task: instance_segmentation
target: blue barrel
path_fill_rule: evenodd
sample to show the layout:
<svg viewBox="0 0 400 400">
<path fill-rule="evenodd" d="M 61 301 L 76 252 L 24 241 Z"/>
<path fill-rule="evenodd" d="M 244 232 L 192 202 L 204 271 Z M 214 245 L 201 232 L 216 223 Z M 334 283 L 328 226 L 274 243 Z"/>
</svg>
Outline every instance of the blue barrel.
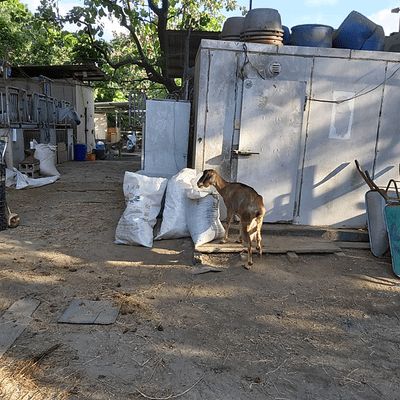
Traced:
<svg viewBox="0 0 400 400">
<path fill-rule="evenodd" d="M 290 45 L 300 46 L 317 47 L 323 47 L 328 48 L 332 47 L 332 38 L 333 28 L 329 26 L 324 25 L 312 24 L 306 24 L 304 25 L 299 25 L 292 27 L 291 31 L 292 31 L 290 38 Z"/>
<path fill-rule="evenodd" d="M 373 34 L 365 41 L 360 50 L 380 51 L 384 51 L 385 45 L 385 36 L 384 31 L 382 27 L 378 25 L 375 30 Z"/>
<path fill-rule="evenodd" d="M 86 144 L 75 144 L 74 147 L 74 160 L 77 161 L 86 161 L 86 159 L 87 149 Z"/>
<path fill-rule="evenodd" d="M 356 11 L 352 11 L 342 23 L 334 34 L 333 41 L 333 47 L 338 48 L 354 49 L 359 50 L 361 49 L 366 50 L 377 50 L 381 47 L 379 43 L 382 39 L 384 43 L 384 37 L 383 28 Z M 377 35 L 373 38 L 374 33 Z"/>
<path fill-rule="evenodd" d="M 288 45 L 290 42 L 290 31 L 288 27 L 286 26 L 282 26 L 283 32 L 283 43 L 284 45 Z"/>
</svg>

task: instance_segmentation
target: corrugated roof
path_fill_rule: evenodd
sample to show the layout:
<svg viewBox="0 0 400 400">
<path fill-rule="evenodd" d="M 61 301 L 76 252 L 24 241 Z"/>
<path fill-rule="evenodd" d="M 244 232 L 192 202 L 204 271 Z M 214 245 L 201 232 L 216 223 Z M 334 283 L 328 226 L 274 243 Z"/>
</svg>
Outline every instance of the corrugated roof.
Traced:
<svg viewBox="0 0 400 400">
<path fill-rule="evenodd" d="M 197 31 L 167 30 L 167 40 L 166 63 L 167 75 L 172 78 L 183 78 L 186 52 L 186 40 L 189 36 L 189 41 L 188 68 L 194 67 L 197 52 L 202 39 L 213 39 L 218 40 L 221 32 Z"/>
<path fill-rule="evenodd" d="M 73 79 L 85 82 L 96 81 L 103 81 L 108 80 L 106 74 L 93 64 L 88 64 L 84 65 L 61 65 L 39 66 L 20 66 L 11 68 L 11 78 L 30 78 L 42 76 L 51 79 Z"/>
</svg>

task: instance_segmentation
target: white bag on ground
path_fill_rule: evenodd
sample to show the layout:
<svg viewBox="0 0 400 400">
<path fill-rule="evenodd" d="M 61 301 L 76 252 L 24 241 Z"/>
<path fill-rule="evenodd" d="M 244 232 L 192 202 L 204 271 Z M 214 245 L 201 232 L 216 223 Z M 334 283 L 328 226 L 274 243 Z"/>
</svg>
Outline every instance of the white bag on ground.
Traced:
<svg viewBox="0 0 400 400">
<path fill-rule="evenodd" d="M 117 225 L 115 236 L 115 244 L 136 244 L 151 248 L 153 244 L 153 229 L 156 223 L 158 215 L 161 209 L 161 204 L 168 181 L 168 178 L 150 177 L 126 171 L 124 177 L 123 190 L 125 198 L 126 208 Z"/>
<path fill-rule="evenodd" d="M 16 184 L 17 173 L 13 170 L 6 168 L 6 181 L 5 183 L 6 187 L 11 187 Z"/>
<path fill-rule="evenodd" d="M 190 233 L 186 221 L 186 195 L 185 190 L 192 187 L 191 181 L 196 175 L 195 169 L 185 168 L 171 178 L 168 182 L 166 192 L 165 203 L 162 220 L 160 231 L 155 238 L 155 240 L 166 239 L 175 239 L 185 237 L 189 237 Z"/>
<path fill-rule="evenodd" d="M 39 144 L 34 139 L 34 148 L 35 150 L 34 157 L 40 161 L 40 174 L 44 176 L 57 176 L 55 175 L 61 176 L 56 168 L 56 159 L 57 161 L 56 154 L 57 146 L 50 144 L 51 143 L 45 144 Z"/>
<path fill-rule="evenodd" d="M 23 189 L 29 187 L 39 187 L 53 183 L 58 179 L 59 179 L 59 175 L 52 176 L 39 178 L 31 178 L 21 172 L 15 168 L 13 168 L 13 169 L 16 174 L 16 189 Z"/>
<path fill-rule="evenodd" d="M 192 198 L 187 197 L 186 204 L 187 209 L 186 212 L 186 219 L 190 234 L 195 247 L 197 247 L 216 239 L 221 238 L 225 235 L 225 230 L 220 220 L 219 205 L 219 194 L 208 194 L 204 197 Z M 192 195 L 191 191 L 187 190 L 187 195 Z"/>
</svg>

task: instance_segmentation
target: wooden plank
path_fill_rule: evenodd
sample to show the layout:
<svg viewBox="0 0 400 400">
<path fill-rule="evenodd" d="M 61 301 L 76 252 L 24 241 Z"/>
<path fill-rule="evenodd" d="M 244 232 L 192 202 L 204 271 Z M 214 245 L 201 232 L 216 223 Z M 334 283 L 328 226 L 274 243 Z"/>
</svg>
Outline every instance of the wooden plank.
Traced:
<svg viewBox="0 0 400 400">
<path fill-rule="evenodd" d="M 336 242 L 334 243 L 342 249 L 369 250 L 370 248 L 370 243 L 366 242 L 345 242 L 339 241 L 341 242 Z"/>
<path fill-rule="evenodd" d="M 276 254 L 284 254 L 288 252 L 294 252 L 298 254 L 317 253 L 334 253 L 342 250 L 334 242 L 321 238 L 294 236 L 279 236 L 275 235 L 269 236 L 262 236 L 262 245 L 263 253 Z M 218 240 L 205 244 L 196 248 L 195 250 L 202 253 L 231 253 L 240 252 L 247 249 L 245 245 L 234 242 L 239 237 L 236 235 L 231 235 L 226 244 L 220 244 Z M 253 252 L 256 252 L 255 243 L 253 247 Z"/>
<path fill-rule="evenodd" d="M 3 315 L 0 319 L 0 358 L 9 349 L 14 342 L 22 333 L 33 319 L 31 316 L 41 302 L 37 299 L 25 298 L 14 303 Z"/>
</svg>

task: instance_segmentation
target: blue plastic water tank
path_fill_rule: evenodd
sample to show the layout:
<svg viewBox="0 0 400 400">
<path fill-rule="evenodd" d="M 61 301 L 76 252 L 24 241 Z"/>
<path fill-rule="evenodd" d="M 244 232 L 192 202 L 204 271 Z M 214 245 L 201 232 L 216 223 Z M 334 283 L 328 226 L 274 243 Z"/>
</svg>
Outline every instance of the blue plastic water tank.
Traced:
<svg viewBox="0 0 400 400">
<path fill-rule="evenodd" d="M 298 25 L 291 28 L 291 32 L 292 31 L 289 44 L 297 46 L 321 47 L 325 47 L 329 48 L 332 47 L 332 38 L 333 28 L 329 26 L 325 25 L 313 24 L 306 24 L 304 25 Z"/>
<path fill-rule="evenodd" d="M 375 30 L 373 34 L 366 40 L 360 50 L 380 51 L 384 51 L 385 45 L 385 36 L 384 31 L 382 27 L 378 25 Z"/>
<path fill-rule="evenodd" d="M 290 36 L 291 36 L 289 28 L 286 26 L 282 26 L 283 32 L 283 43 L 284 45 L 288 45 L 290 42 Z"/>
<path fill-rule="evenodd" d="M 384 45 L 384 35 L 383 28 L 356 11 L 352 11 L 342 23 L 333 36 L 333 47 L 338 48 L 356 49 L 359 50 L 382 50 L 381 41 Z"/>
</svg>

